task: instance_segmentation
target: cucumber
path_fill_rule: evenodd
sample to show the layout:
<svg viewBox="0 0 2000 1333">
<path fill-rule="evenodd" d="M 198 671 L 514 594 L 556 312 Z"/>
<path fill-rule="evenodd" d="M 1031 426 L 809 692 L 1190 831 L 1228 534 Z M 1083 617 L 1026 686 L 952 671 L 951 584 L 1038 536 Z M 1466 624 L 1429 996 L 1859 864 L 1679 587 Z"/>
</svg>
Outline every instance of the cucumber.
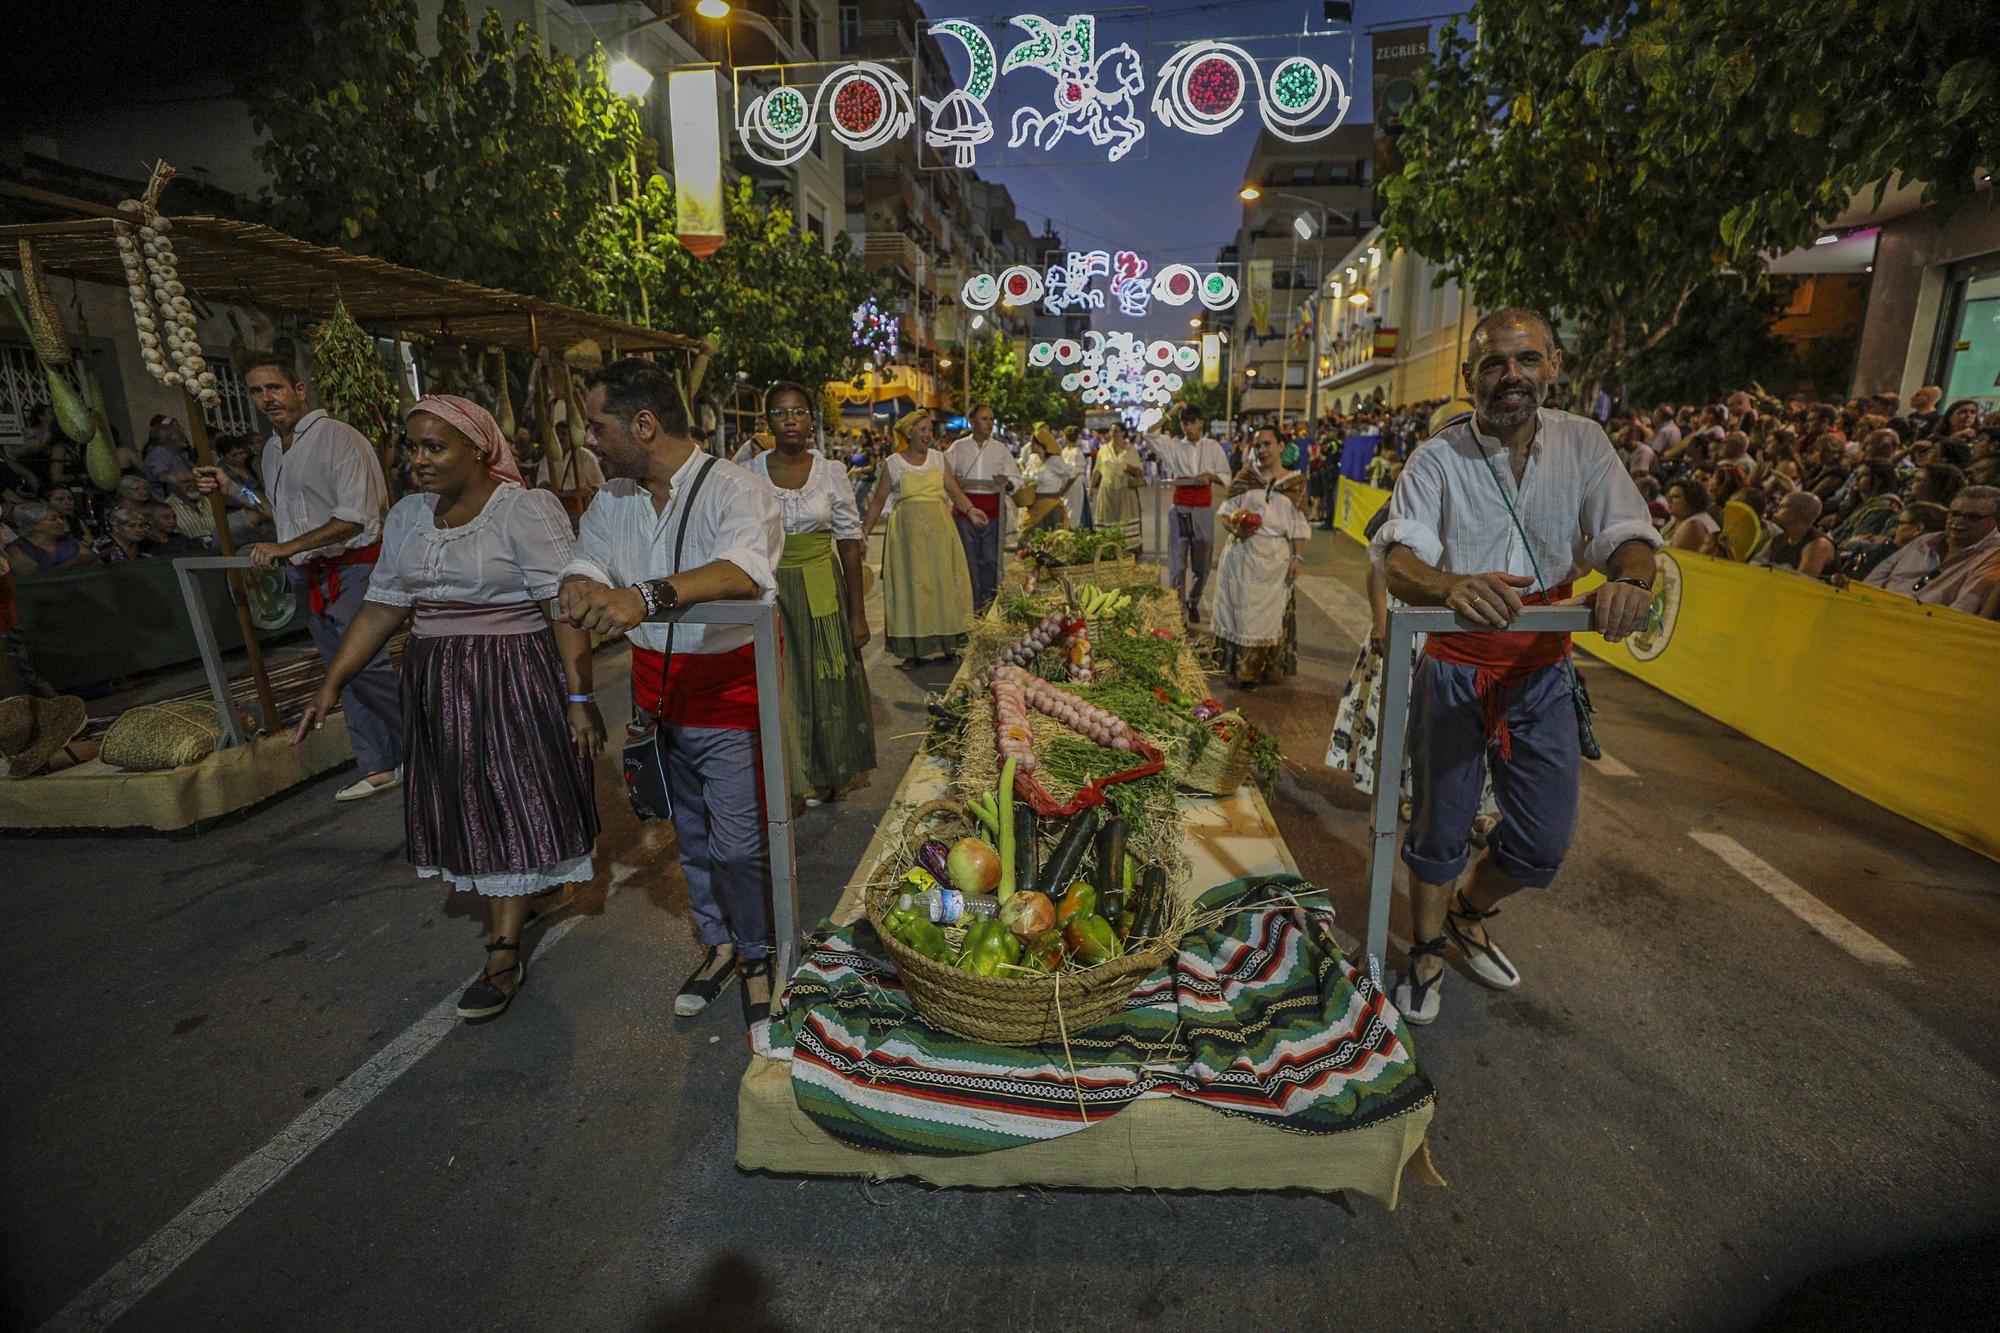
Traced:
<svg viewBox="0 0 2000 1333">
<path fill-rule="evenodd" d="M 1100 808 L 1091 805 L 1072 818 L 1041 874 L 1041 882 L 1048 887 L 1044 891 L 1056 896 L 1065 891 L 1068 884 L 1081 870 L 1085 852 L 1098 828 L 1101 818 Z"/>
<path fill-rule="evenodd" d="M 1118 924 L 1123 908 L 1123 872 L 1127 827 L 1122 819 L 1114 817 L 1104 821 L 1097 838 L 1095 878 L 1093 882 L 1099 888 L 1099 911 L 1114 927 Z"/>
<path fill-rule="evenodd" d="M 1144 908 L 1132 934 L 1142 938 L 1151 938 L 1157 935 L 1166 904 L 1165 899 L 1167 890 L 1165 869 L 1155 866 L 1147 869 L 1142 877 L 1140 898 Z"/>
<path fill-rule="evenodd" d="M 1024 801 L 1016 801 L 1014 807 L 1014 826 L 1016 849 L 1016 888 L 1021 891 L 1039 891 L 1042 885 L 1039 866 L 1038 838 L 1039 834 L 1038 818 L 1031 805 Z"/>
</svg>

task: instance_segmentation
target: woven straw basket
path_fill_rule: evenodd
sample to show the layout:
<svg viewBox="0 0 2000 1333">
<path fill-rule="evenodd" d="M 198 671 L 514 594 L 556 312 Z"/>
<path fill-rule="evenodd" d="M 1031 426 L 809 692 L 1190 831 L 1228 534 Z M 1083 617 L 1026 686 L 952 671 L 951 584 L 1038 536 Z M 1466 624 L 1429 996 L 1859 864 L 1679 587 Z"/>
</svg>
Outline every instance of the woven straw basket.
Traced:
<svg viewBox="0 0 2000 1333">
<path fill-rule="evenodd" d="M 161 771 L 197 763 L 214 751 L 223 733 L 212 703 L 171 701 L 131 709 L 122 714 L 103 737 L 100 758 L 106 764 L 130 771 Z"/>
<path fill-rule="evenodd" d="M 1229 723 L 1235 728 L 1231 740 L 1224 741 L 1210 732 L 1199 750 L 1195 752 L 1180 783 L 1188 788 L 1218 796 L 1232 794 L 1249 778 L 1253 764 L 1250 746 L 1252 735 L 1251 727 L 1240 714 L 1232 711 L 1219 715 L 1210 725 Z"/>
<path fill-rule="evenodd" d="M 882 927 L 882 917 L 897 898 L 898 889 L 872 890 L 867 894 L 867 916 L 918 1013 L 931 1024 L 965 1038 L 1004 1045 L 1025 1046 L 1059 1042 L 1074 1037 L 1120 1012 L 1138 981 L 1175 955 L 1188 918 L 1186 907 L 1171 903 L 1158 937 L 1140 949 L 1087 970 L 1042 977 L 985 977 L 930 959 L 909 948 Z M 892 847 L 877 865 L 871 883 L 890 884 L 912 863 L 912 851 L 926 836 L 951 837 L 971 833 L 971 823 L 947 801 L 922 806 L 911 816 L 902 847 Z M 941 813 L 947 818 L 924 829 L 924 821 Z M 947 933 L 956 942 L 957 930 Z"/>
</svg>

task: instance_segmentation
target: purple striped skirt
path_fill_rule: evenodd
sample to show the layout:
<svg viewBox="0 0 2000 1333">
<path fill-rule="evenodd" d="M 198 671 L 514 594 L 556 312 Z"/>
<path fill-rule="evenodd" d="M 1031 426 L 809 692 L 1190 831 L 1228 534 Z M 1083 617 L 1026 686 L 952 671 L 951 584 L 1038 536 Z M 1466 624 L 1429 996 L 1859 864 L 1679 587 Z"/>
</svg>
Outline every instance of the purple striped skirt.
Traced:
<svg viewBox="0 0 2000 1333">
<path fill-rule="evenodd" d="M 452 878 L 544 871 L 589 854 L 599 828 L 591 767 L 577 752 L 569 734 L 565 708 L 567 690 L 553 635 L 536 607 L 471 607 L 421 602 L 401 664 L 406 758 L 406 820 L 409 860 L 421 869 L 442 871 Z"/>
</svg>

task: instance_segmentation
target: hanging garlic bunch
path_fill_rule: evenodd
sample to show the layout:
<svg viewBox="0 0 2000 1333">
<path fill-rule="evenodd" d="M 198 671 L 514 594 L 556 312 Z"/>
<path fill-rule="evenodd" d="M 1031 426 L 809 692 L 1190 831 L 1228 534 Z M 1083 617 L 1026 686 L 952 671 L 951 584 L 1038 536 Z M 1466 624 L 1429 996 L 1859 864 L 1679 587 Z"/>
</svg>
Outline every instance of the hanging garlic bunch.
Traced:
<svg viewBox="0 0 2000 1333">
<path fill-rule="evenodd" d="M 175 253 L 167 233 L 170 223 L 156 214 L 136 228 L 121 222 L 115 228 L 145 365 L 149 372 L 169 387 L 186 387 L 206 409 L 221 403 L 215 375 L 209 371 L 199 345 L 192 302 L 178 276 Z M 137 201 L 127 201 L 124 207 L 143 212 Z"/>
</svg>

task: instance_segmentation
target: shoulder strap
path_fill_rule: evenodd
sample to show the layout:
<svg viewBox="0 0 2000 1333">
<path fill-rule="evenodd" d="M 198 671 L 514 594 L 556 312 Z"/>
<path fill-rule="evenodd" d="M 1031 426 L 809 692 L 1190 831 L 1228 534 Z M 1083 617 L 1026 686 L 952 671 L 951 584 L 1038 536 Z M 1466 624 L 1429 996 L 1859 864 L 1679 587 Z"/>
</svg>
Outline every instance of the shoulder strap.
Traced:
<svg viewBox="0 0 2000 1333">
<path fill-rule="evenodd" d="M 688 524 L 702 486 L 717 460 L 712 454 L 704 458 L 683 500 L 682 512 L 677 525 L 670 575 L 681 572 Z M 669 621 L 666 646 L 663 654 L 660 689 L 663 699 L 666 681 L 666 674 L 672 658 L 677 624 Z"/>
</svg>

